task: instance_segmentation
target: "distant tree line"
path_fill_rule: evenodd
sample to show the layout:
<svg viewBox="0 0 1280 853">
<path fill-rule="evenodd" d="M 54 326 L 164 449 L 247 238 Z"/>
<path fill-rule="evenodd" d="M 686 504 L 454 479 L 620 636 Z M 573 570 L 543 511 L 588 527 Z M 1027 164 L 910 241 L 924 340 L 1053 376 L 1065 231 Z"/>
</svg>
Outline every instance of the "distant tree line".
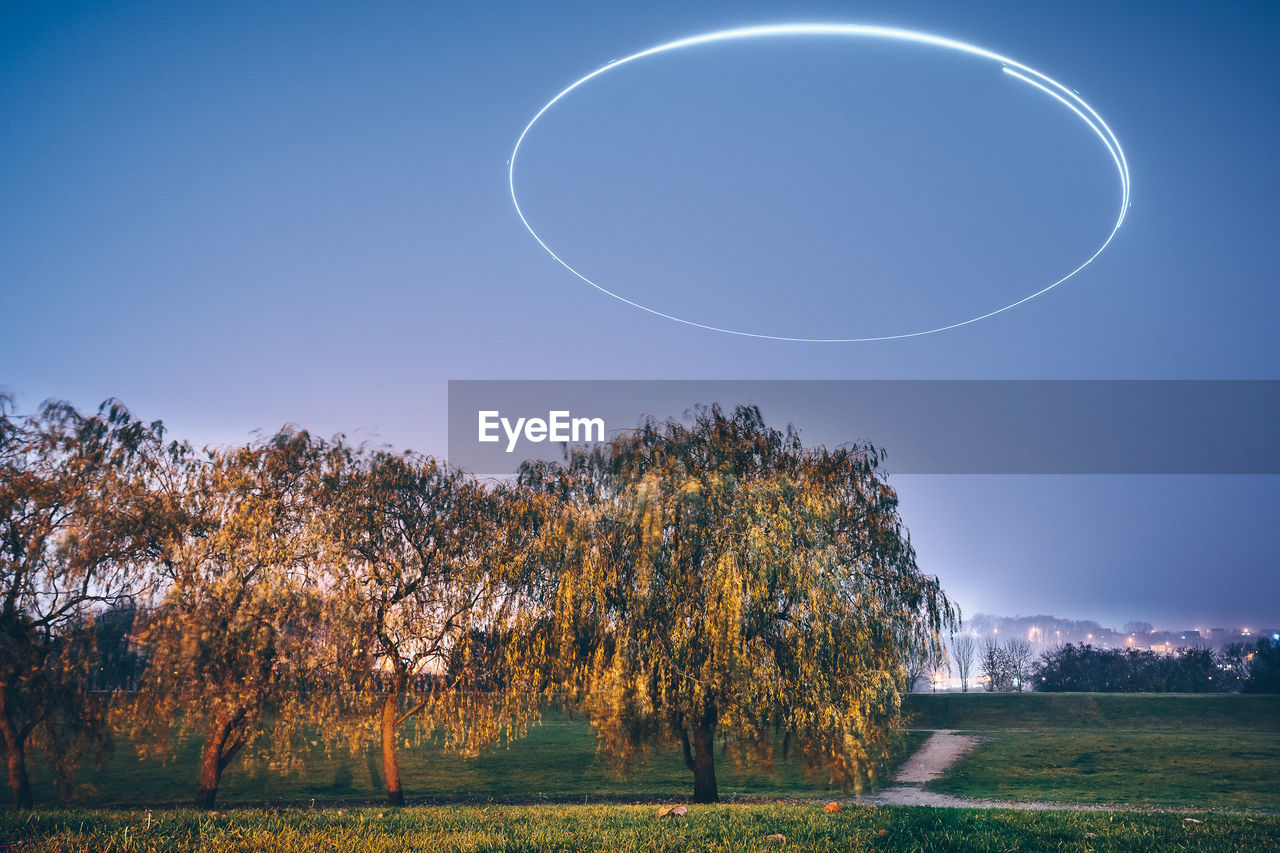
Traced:
<svg viewBox="0 0 1280 853">
<path fill-rule="evenodd" d="M 1147 650 L 1097 648 L 1091 645 L 1066 645 L 1043 652 L 1034 670 L 1035 689 L 1048 692 L 1179 692 L 1184 693 L 1257 692 L 1280 692 L 1280 645 L 1269 639 L 1260 639 L 1254 645 L 1234 644 L 1219 654 L 1203 648 L 1183 648 L 1169 655 Z"/>
<path fill-rule="evenodd" d="M 22 417 L 0 396 L 0 741 L 15 804 L 31 806 L 28 754 L 41 750 L 65 795 L 73 789 L 76 766 L 123 734 L 142 755 L 174 757 L 182 739 L 200 743 L 198 765 L 188 768 L 199 806 L 213 806 L 223 772 L 235 762 L 263 762 L 278 770 L 297 765 L 320 737 L 327 749 L 379 747 L 389 803 L 403 802 L 397 751 L 433 736 L 463 755 L 525 732 L 551 698 L 586 713 L 608 752 L 623 762 L 648 743 L 668 744 L 683 754 L 699 801 L 716 800 L 716 753 L 788 746 L 855 786 L 883 762 L 911 662 L 944 659 L 942 638 L 959 620 L 936 579 L 920 571 L 875 447 L 805 448 L 794 431 L 769 428 L 754 407 L 699 409 L 690 424 L 657 420 L 558 464 L 530 465 L 511 483 L 486 483 L 430 457 L 359 447 L 292 429 L 239 447 L 194 449 L 111 401 L 89 416 L 58 402 Z"/>
<path fill-rule="evenodd" d="M 989 692 L 1041 691 L 1052 692 L 1173 692 L 1206 693 L 1233 692 L 1280 693 L 1280 644 L 1266 637 L 1249 644 L 1235 643 L 1218 652 L 1203 648 L 1184 648 L 1167 655 L 1148 650 L 1098 648 L 1090 644 L 1069 644 L 1044 650 L 1036 660 L 1031 642 L 1015 637 L 1000 641 L 994 634 L 978 637 L 966 632 L 953 638 L 949 651 L 949 664 L 954 666 L 964 692 L 970 689 L 971 673 L 977 671 L 981 688 Z"/>
</svg>

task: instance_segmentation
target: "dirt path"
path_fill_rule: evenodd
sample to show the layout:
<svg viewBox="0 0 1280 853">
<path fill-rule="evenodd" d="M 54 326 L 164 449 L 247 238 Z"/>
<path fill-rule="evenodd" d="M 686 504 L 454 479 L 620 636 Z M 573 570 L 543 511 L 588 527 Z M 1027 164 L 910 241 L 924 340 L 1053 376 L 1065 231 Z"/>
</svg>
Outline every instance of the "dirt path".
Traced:
<svg viewBox="0 0 1280 853">
<path fill-rule="evenodd" d="M 980 738 L 967 735 L 961 735 L 952 730 L 936 730 L 925 743 L 900 766 L 893 780 L 894 784 L 918 785 L 937 778 L 961 757 L 980 743 Z"/>
</svg>

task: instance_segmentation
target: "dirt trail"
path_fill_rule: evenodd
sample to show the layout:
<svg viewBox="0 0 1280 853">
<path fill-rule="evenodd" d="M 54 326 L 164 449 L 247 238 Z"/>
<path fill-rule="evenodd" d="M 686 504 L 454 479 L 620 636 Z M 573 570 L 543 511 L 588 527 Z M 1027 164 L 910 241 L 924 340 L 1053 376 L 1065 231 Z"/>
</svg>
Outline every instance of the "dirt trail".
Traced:
<svg viewBox="0 0 1280 853">
<path fill-rule="evenodd" d="M 893 780 L 895 784 L 919 785 L 937 778 L 961 757 L 980 743 L 980 738 L 967 735 L 961 735 L 952 730 L 936 730 L 925 743 L 900 766 Z"/>
</svg>

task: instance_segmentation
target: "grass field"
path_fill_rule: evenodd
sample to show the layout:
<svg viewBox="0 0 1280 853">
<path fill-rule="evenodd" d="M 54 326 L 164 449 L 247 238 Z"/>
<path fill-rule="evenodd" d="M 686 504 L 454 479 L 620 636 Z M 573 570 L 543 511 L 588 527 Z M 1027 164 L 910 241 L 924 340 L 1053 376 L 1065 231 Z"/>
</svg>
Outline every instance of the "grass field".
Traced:
<svg viewBox="0 0 1280 853">
<path fill-rule="evenodd" d="M 826 815 L 819 805 L 694 806 L 686 817 L 658 819 L 653 806 L 580 806 L 418 807 L 395 811 L 356 809 L 281 812 L 239 811 L 206 814 L 189 811 L 155 812 L 148 827 L 145 811 L 74 811 L 0 812 L 0 844 L 27 850 L 121 853 L 128 851 L 353 851 L 492 851 L 541 853 L 583 851 L 750 851 L 779 849 L 765 838 L 782 833 L 788 851 L 996 851 L 1029 850 L 1086 851 L 1230 851 L 1280 849 L 1280 818 L 1206 815 L 1118 813 L 943 810 L 920 808 L 850 808 Z"/>
<path fill-rule="evenodd" d="M 399 753 L 404 790 L 409 800 L 454 801 L 515 801 L 686 798 L 691 794 L 692 778 L 676 749 L 658 747 L 627 773 L 618 775 L 596 748 L 596 740 L 585 722 L 551 713 L 523 739 L 485 751 L 476 759 L 464 759 L 429 746 L 402 749 Z M 238 762 L 226 770 L 218 797 L 219 804 L 335 802 L 371 802 L 385 796 L 377 748 L 353 757 L 345 750 L 329 757 L 316 748 L 299 773 L 249 772 Z M 120 742 L 101 768 L 89 766 L 81 774 L 86 785 L 76 801 L 81 805 L 177 805 L 191 802 L 197 789 L 198 763 L 197 744 L 191 743 L 169 763 L 139 760 L 130 745 Z M 834 793 L 825 773 L 811 770 L 803 762 L 778 755 L 772 763 L 751 760 L 737 765 L 728 755 L 718 759 L 717 772 L 721 797 L 819 797 Z M 33 790 L 39 806 L 56 804 L 55 790 L 49 770 L 33 760 Z M 902 758 L 918 747 L 928 735 L 905 732 L 896 752 Z M 8 786 L 0 786 L 0 806 L 10 803 Z"/>
<path fill-rule="evenodd" d="M 918 729 L 949 728 L 978 732 L 986 741 L 928 789 L 953 795 L 1011 800 L 1166 805 L 1200 808 L 1280 810 L 1280 696 L 1202 696 L 1139 694 L 969 694 L 918 694 L 907 697 L 908 724 Z M 566 801 L 627 800 L 688 797 L 691 778 L 675 750 L 658 748 L 625 775 L 613 773 L 585 722 L 550 713 L 526 738 L 468 760 L 428 747 L 400 751 L 406 795 L 420 801 Z M 249 772 L 238 762 L 227 771 L 219 795 L 220 804 L 375 802 L 383 795 L 378 753 L 326 755 L 317 748 L 298 773 Z M 139 760 L 128 743 L 119 743 L 102 768 L 87 767 L 77 805 L 179 805 L 190 802 L 196 786 L 196 744 L 168 763 Z M 726 755 L 717 767 L 723 797 L 822 797 L 833 793 L 825 777 L 792 760 L 736 765 Z M 57 804 L 49 772 L 33 760 L 33 781 L 38 804 Z M 908 755 L 928 735 L 918 730 L 903 738 L 898 755 Z M 0 786 L 0 806 L 10 801 L 7 786 Z"/>
<path fill-rule="evenodd" d="M 912 726 L 923 728 L 942 728 L 974 730 L 1072 728 L 1163 730 L 1280 730 L 1280 695 L 1219 694 L 1215 695 L 1173 694 L 1061 693 L 992 694 L 972 692 L 943 694 L 911 694 L 905 698 L 904 709 Z"/>
<path fill-rule="evenodd" d="M 926 789 L 952 795 L 1007 800 L 1083 803 L 1118 803 L 1222 809 L 1280 810 L 1280 696 L 1179 696 L 1144 694 L 952 694 L 910 696 L 911 725 L 933 728 L 952 728 L 980 734 L 985 741 Z"/>
</svg>

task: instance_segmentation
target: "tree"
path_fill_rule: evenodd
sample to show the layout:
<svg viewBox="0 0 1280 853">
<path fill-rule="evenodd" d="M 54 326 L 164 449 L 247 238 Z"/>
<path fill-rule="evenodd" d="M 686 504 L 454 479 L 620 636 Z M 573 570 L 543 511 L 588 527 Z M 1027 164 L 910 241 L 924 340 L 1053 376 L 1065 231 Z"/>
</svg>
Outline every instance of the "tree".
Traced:
<svg viewBox="0 0 1280 853">
<path fill-rule="evenodd" d="M 976 645 L 973 635 L 966 633 L 955 638 L 952 644 L 952 657 L 956 665 L 956 669 L 962 684 L 962 692 L 967 692 L 971 673 L 976 651 Z"/>
<path fill-rule="evenodd" d="M 931 690 L 937 693 L 938 685 L 944 676 L 949 677 L 952 671 L 951 662 L 944 645 L 940 645 L 928 655 L 929 664 Z"/>
<path fill-rule="evenodd" d="M 88 692 L 89 670 L 94 659 L 94 612 L 124 600 L 136 584 L 130 568 L 151 546 L 143 521 L 149 461 L 160 445 L 162 429 L 158 422 L 144 426 L 119 404 L 108 400 L 94 416 L 84 417 L 64 403 L 48 403 L 37 416 L 14 418 L 8 397 L 0 396 L 0 728 L 14 803 L 28 809 L 33 803 L 26 763 L 27 748 L 35 737 L 44 747 L 60 782 L 65 785 L 80 753 L 104 738 L 102 702 Z"/>
<path fill-rule="evenodd" d="M 509 668 L 498 671 L 520 633 L 516 623 L 530 614 L 520 556 L 525 522 L 515 495 L 502 486 L 486 488 L 461 471 L 449 470 L 432 458 L 382 453 L 367 457 L 337 447 L 330 455 L 324 502 L 327 529 L 335 548 L 335 596 L 352 631 L 341 639 L 350 647 L 344 674 L 357 699 L 357 723 L 376 719 L 388 803 L 400 806 L 404 800 L 397 753 L 401 727 L 416 717 L 418 737 L 443 727 L 448 743 L 471 755 L 501 734 L 523 729 L 536 707 L 537 694 Z"/>
<path fill-rule="evenodd" d="M 903 658 L 903 671 L 904 675 L 901 689 L 903 693 L 915 692 L 922 679 L 927 679 L 930 688 L 936 693 L 938 679 L 943 672 L 950 673 L 951 669 L 950 661 L 944 646 L 940 646 L 935 649 L 911 647 L 905 650 Z"/>
<path fill-rule="evenodd" d="M 316 715 L 326 696 L 324 691 L 307 692 L 309 675 L 319 669 L 314 637 L 324 633 L 322 601 L 316 578 L 317 549 L 308 479 L 316 477 L 322 447 L 304 432 L 284 432 L 258 444 L 208 452 L 205 460 L 176 456 L 174 477 L 183 481 L 183 522 L 166 542 L 155 607 L 148 610 L 138 635 L 151 658 L 138 694 L 128 708 L 141 751 L 149 750 L 144 735 L 166 747 L 174 735 L 195 734 L 203 739 L 196 806 L 213 807 L 223 771 L 246 747 L 274 748 L 277 762 L 290 762 L 289 738 Z"/>
<path fill-rule="evenodd" d="M 650 422 L 593 453 L 574 453 L 566 467 L 530 466 L 521 477 L 526 486 L 564 497 L 565 515 L 548 527 L 547 559 L 559 566 L 555 635 L 550 644 L 560 658 L 560 679 L 587 711 L 608 752 L 625 758 L 652 741 L 677 744 L 693 777 L 695 802 L 717 800 L 716 743 L 766 750 L 774 733 L 844 782 L 860 783 L 886 755 L 890 728 L 897 718 L 905 661 L 912 655 L 940 647 L 940 632 L 954 623 L 955 613 L 935 579 L 921 573 L 897 511 L 897 496 L 880 478 L 881 454 L 869 446 L 805 450 L 795 432 L 769 429 L 755 407 L 741 407 L 728 415 L 714 407 L 696 411 L 691 428 L 674 421 Z"/>
<path fill-rule="evenodd" d="M 1249 674 L 1241 689 L 1246 693 L 1280 693 L 1280 642 L 1264 637 L 1257 640 L 1255 648 L 1245 656 L 1249 663 Z"/>
<path fill-rule="evenodd" d="M 903 676 L 901 692 L 906 693 L 912 693 L 922 678 L 931 675 L 933 668 L 933 660 L 926 650 L 910 649 L 903 659 Z"/>
<path fill-rule="evenodd" d="M 1011 637 L 1005 641 L 1004 654 L 1010 679 L 1017 692 L 1021 693 L 1027 680 L 1031 675 L 1031 666 L 1033 659 L 1032 645 L 1029 641 L 1019 638 Z"/>
<path fill-rule="evenodd" d="M 987 691 L 992 692 L 1007 692 L 1012 688 L 1013 676 L 1007 650 L 999 641 L 995 635 L 988 635 L 984 637 L 979 660 L 979 666 L 980 670 L 987 680 Z"/>
</svg>

